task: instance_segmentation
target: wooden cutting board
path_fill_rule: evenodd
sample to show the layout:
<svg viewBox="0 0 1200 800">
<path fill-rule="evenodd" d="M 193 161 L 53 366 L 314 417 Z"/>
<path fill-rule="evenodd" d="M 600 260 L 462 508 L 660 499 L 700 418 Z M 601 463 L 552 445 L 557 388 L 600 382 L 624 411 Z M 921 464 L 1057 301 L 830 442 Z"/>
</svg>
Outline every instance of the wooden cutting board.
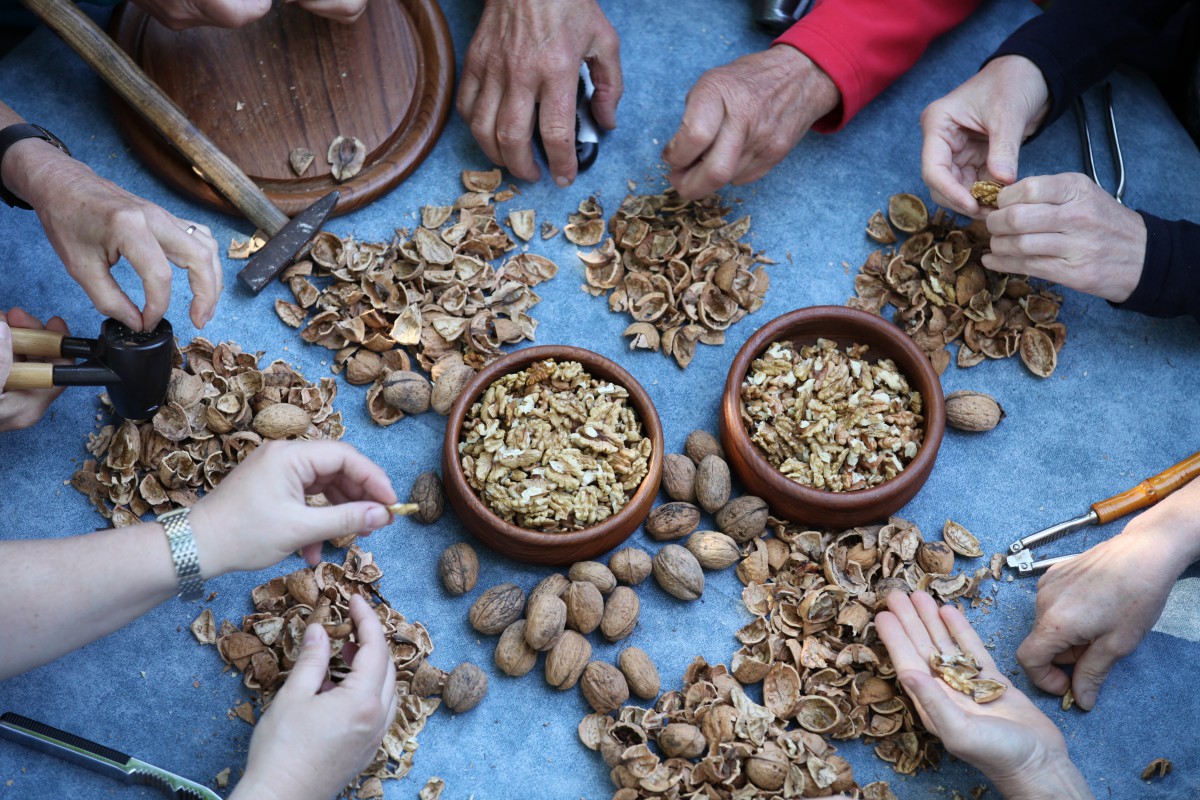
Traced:
<svg viewBox="0 0 1200 800">
<path fill-rule="evenodd" d="M 372 0 L 358 21 L 349 27 L 313 15 L 292 4 L 276 3 L 269 15 L 237 31 L 205 27 L 175 33 L 127 1 L 112 15 L 109 30 L 114 39 L 179 106 L 183 112 L 262 188 L 283 213 L 293 216 L 334 188 L 341 192 L 338 215 L 359 208 L 394 188 L 421 163 L 435 144 L 449 114 L 454 77 L 454 52 L 447 25 L 436 0 Z M 182 193 L 228 213 L 237 213 L 133 110 L 110 91 L 110 98 L 117 124 L 135 153 L 160 177 Z M 337 136 L 357 137 L 366 145 L 367 157 L 360 174 L 342 183 L 334 181 L 326 155 L 331 141 Z M 298 177 L 289 164 L 289 152 L 303 146 L 316 156 L 311 166 Z"/>
</svg>

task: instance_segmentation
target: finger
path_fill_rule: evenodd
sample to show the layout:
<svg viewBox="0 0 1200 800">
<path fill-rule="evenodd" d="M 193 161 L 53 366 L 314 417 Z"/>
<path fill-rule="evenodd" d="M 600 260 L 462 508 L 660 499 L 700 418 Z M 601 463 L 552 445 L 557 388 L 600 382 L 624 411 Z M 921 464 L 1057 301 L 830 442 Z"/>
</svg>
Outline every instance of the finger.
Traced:
<svg viewBox="0 0 1200 800">
<path fill-rule="evenodd" d="M 80 269 L 71 270 L 72 275 L 84 290 L 94 306 L 103 315 L 115 319 L 135 331 L 142 331 L 143 319 L 141 312 L 128 296 L 123 292 L 109 270 L 109 266 L 99 262 L 95 262 Z"/>
<path fill-rule="evenodd" d="M 1025 258 L 1047 257 L 1064 258 L 1070 255 L 1074 249 L 1071 236 L 1060 233 L 1025 233 L 994 236 L 991 239 L 990 245 L 992 254 L 1000 257 L 1011 256 Z"/>
<path fill-rule="evenodd" d="M 745 141 L 745 131 L 738 125 L 729 122 L 722 129 L 712 146 L 695 168 L 688 171 L 672 182 L 683 199 L 688 200 L 701 198 L 719 189 L 729 183 L 739 160 Z"/>
<path fill-rule="evenodd" d="M 558 186 L 565 187 L 571 184 L 576 177 L 577 165 L 574 142 L 575 130 L 577 78 L 573 73 L 568 80 L 545 85 L 541 94 L 538 113 L 541 136 L 551 174 Z"/>
<path fill-rule="evenodd" d="M 663 150 L 663 160 L 675 170 L 683 170 L 690 167 L 712 146 L 720 131 L 725 117 L 724 103 L 719 93 L 699 84 L 689 92 L 683 116 L 679 128 Z"/>
<path fill-rule="evenodd" d="M 1001 191 L 997 198 L 997 207 L 1004 208 L 1019 204 L 1045 204 L 1062 205 L 1077 198 L 1079 182 L 1090 182 L 1087 177 L 1077 173 L 1066 173 L 1057 175 L 1034 176 L 1017 182 Z"/>
<path fill-rule="evenodd" d="M 1057 205 L 1024 203 L 1016 204 L 1005 203 L 1005 207 L 995 209 L 987 221 L 988 231 L 994 236 L 1012 235 L 1034 233 L 1060 232 L 1064 229 L 1062 211 Z M 1007 187 L 999 193 L 1002 195 L 1011 190 Z"/>
<path fill-rule="evenodd" d="M 1071 684 L 1065 672 L 1054 664 L 1056 657 L 1070 646 L 1056 637 L 1049 636 L 1037 622 L 1035 627 L 1018 648 L 1017 653 L 1017 660 L 1033 683 L 1043 690 L 1056 695 L 1062 695 Z"/>
<path fill-rule="evenodd" d="M 537 181 L 540 177 L 540 170 L 534 160 L 532 141 L 535 112 L 535 96 L 530 90 L 520 85 L 512 85 L 505 93 L 496 118 L 495 139 L 500 152 L 501 162 L 514 175 L 524 180 Z"/>
<path fill-rule="evenodd" d="M 1077 704 L 1087 712 L 1093 709 L 1101 688 L 1118 656 L 1111 651 L 1102 639 L 1091 645 L 1081 654 L 1074 667 L 1071 680 L 1072 690 Z"/>
<path fill-rule="evenodd" d="M 882 612 L 876 616 L 876 629 L 887 650 L 897 672 L 928 669 L 928 660 L 918 653 L 901 622 L 893 612 Z"/>
<path fill-rule="evenodd" d="M 470 129 L 478 144 L 492 162 L 498 165 L 505 166 L 496 137 L 497 116 L 503 97 L 503 89 L 490 79 L 486 79 L 477 97 L 473 113 L 469 120 Z"/>
<path fill-rule="evenodd" d="M 1003 677 L 986 647 L 981 639 L 962 613 L 955 607 L 948 605 L 943 605 L 939 611 L 941 619 L 959 648 L 964 652 L 973 656 L 982 669 L 996 676 Z"/>
<path fill-rule="evenodd" d="M 1005 109 L 988 123 L 988 151 L 987 164 L 988 172 L 999 182 L 1006 185 L 1011 184 L 1017 180 L 1019 152 L 1024 132 L 1024 123 L 1018 115 Z"/>
<path fill-rule="evenodd" d="M 464 66 L 464 71 L 460 83 L 456 104 L 456 108 L 461 117 L 469 124 L 472 120 L 481 85 L 480 77 L 475 68 L 472 58 L 469 53 Z"/>
<path fill-rule="evenodd" d="M 911 598 L 905 593 L 897 591 L 889 594 L 887 600 L 888 608 L 896 617 L 902 625 L 909 640 L 920 657 L 925 668 L 928 670 L 929 658 L 935 651 L 935 646 L 924 623 L 919 616 Z"/>
<path fill-rule="evenodd" d="M 141 315 L 145 330 L 153 330 L 165 315 L 170 301 L 171 279 L 171 269 L 162 247 L 152 234 L 150 227 L 128 232 L 119 244 L 120 251 L 126 258 L 142 280 L 146 304 Z"/>
<path fill-rule="evenodd" d="M 331 654 L 329 638 L 322 625 L 313 624 L 306 627 L 299 656 L 279 694 L 294 695 L 298 697 L 315 695 L 319 692 L 326 678 Z"/>
<path fill-rule="evenodd" d="M 350 600 L 350 614 L 355 623 L 356 637 L 358 647 L 350 673 L 343 682 L 342 686 L 374 696 L 381 696 L 381 690 L 389 675 L 389 668 L 392 664 L 391 655 L 382 626 L 376 613 L 367 601 L 359 595 L 353 595 Z M 391 675 L 394 681 L 394 670 Z"/>
<path fill-rule="evenodd" d="M 393 706 L 396 700 L 396 667 L 389 648 L 384 642 L 387 650 L 386 673 L 380 689 L 380 700 L 382 706 L 389 709 L 389 713 L 385 720 L 384 731 L 389 727 L 394 717 L 394 711 Z"/>
<path fill-rule="evenodd" d="M 309 509 L 306 513 L 307 530 L 302 532 L 304 538 L 317 542 L 341 538 L 352 535 L 363 536 L 389 524 L 392 517 L 384 505 L 370 502 L 355 502 L 320 508 Z"/>
<path fill-rule="evenodd" d="M 321 490 L 313 488 L 320 482 L 330 483 L 330 478 L 338 477 L 340 488 L 357 487 L 357 497 L 374 500 L 385 505 L 397 502 L 398 498 L 386 473 L 376 464 L 347 443 L 331 441 L 313 441 L 301 443 L 292 449 L 284 456 L 305 489 L 306 494 L 317 494 Z"/>
<path fill-rule="evenodd" d="M 994 271 L 1033 276 L 1057 281 L 1068 266 L 1061 258 L 1049 256 L 999 256 L 989 253 L 983 255 L 981 261 L 984 266 Z"/>
<path fill-rule="evenodd" d="M 218 301 L 223 277 L 216 242 L 203 226 L 194 226 L 191 235 L 177 226 L 183 222 L 173 218 L 155 219 L 152 230 L 168 261 L 188 271 L 188 279 L 194 296 L 190 314 L 193 324 L 200 329 L 211 319 Z"/>
<path fill-rule="evenodd" d="M 931 596 L 923 592 L 918 591 L 913 593 L 911 597 L 912 605 L 938 651 L 945 653 L 953 653 L 959 649 L 958 645 L 953 638 L 939 614 L 938 606 Z"/>
<path fill-rule="evenodd" d="M 586 59 L 594 91 L 590 104 L 591 111 L 598 124 L 610 130 L 617 127 L 616 115 L 619 102 L 623 94 L 623 79 L 621 66 L 619 37 L 609 24 L 604 34 L 597 37 L 594 43 L 595 55 Z"/>
<path fill-rule="evenodd" d="M 319 542 L 306 545 L 301 549 L 301 555 L 310 566 L 315 567 L 320 563 L 323 543 Z"/>
<path fill-rule="evenodd" d="M 953 738 L 962 731 L 967 714 L 948 694 L 948 688 L 941 679 L 936 679 L 927 672 L 913 670 L 900 673 L 898 676 L 903 687 L 916 702 L 930 730 L 943 739 Z"/>
<path fill-rule="evenodd" d="M 0 320 L 0 393 L 1 393 L 11 371 L 14 360 L 12 346 L 12 336 L 10 326 L 5 322 Z"/>
<path fill-rule="evenodd" d="M 954 175 L 954 151 L 946 127 L 954 124 L 948 119 L 928 109 L 922 116 L 923 134 L 922 157 L 922 177 L 931 191 L 934 201 L 969 216 L 978 216 L 980 212 L 979 204 L 966 187 Z"/>
</svg>

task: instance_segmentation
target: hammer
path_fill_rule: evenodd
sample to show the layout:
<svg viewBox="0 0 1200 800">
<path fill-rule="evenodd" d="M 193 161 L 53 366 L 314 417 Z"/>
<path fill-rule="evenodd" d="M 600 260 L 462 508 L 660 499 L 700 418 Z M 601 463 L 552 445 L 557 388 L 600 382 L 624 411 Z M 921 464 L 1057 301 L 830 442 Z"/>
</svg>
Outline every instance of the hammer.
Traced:
<svg viewBox="0 0 1200 800">
<path fill-rule="evenodd" d="M 91 66 L 109 86 L 140 114 L 196 169 L 198 173 L 271 239 L 238 275 L 241 282 L 255 294 L 280 273 L 320 229 L 337 204 L 338 192 L 331 192 L 291 220 L 275 206 L 260 188 L 198 128 L 187 117 L 181 110 L 102 29 L 69 0 L 23 0 L 21 1 Z"/>
<path fill-rule="evenodd" d="M 139 420 L 148 418 L 156 412 L 164 400 L 170 378 L 175 347 L 172 326 L 164 318 L 152 332 L 134 331 L 115 319 L 107 319 L 102 323 L 100 336 L 95 339 L 68 336 L 54 331 L 11 328 L 13 354 L 47 358 L 87 359 L 83 364 L 63 365 L 44 363 L 14 363 L 4 389 L 9 390 L 52 388 L 58 386 L 105 386 L 115 411 L 124 419 Z"/>
</svg>

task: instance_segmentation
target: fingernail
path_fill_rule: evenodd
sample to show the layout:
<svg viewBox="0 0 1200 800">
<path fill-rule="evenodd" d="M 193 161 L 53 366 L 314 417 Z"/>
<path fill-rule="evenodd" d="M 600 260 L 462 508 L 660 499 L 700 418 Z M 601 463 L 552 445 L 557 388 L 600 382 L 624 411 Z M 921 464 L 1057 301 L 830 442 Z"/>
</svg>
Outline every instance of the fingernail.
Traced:
<svg viewBox="0 0 1200 800">
<path fill-rule="evenodd" d="M 560 188 L 564 188 L 570 185 L 571 181 L 564 176 L 559 176 L 555 178 L 555 182 Z"/>
<path fill-rule="evenodd" d="M 366 523 L 372 529 L 380 528 L 388 524 L 390 517 L 389 513 L 383 506 L 375 506 L 367 510 L 366 515 Z"/>
<path fill-rule="evenodd" d="M 307 626 L 303 635 L 302 644 L 307 645 L 313 645 L 317 644 L 324 633 L 322 625 L 316 624 Z"/>
</svg>

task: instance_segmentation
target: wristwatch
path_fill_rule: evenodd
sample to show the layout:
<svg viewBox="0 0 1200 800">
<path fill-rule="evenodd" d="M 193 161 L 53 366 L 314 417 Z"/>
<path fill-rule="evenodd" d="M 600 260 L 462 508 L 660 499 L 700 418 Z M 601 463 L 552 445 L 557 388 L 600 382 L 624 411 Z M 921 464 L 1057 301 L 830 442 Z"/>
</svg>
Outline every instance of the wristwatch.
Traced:
<svg viewBox="0 0 1200 800">
<path fill-rule="evenodd" d="M 70 151 L 60 139 L 45 128 L 38 125 L 26 123 L 17 123 L 0 129 L 0 167 L 2 164 L 4 155 L 10 147 L 20 141 L 30 138 L 39 138 L 49 143 L 67 155 L 71 155 Z M 0 172 L 0 199 L 10 206 L 25 209 L 32 209 L 31 205 L 17 197 L 2 183 L 2 172 Z"/>
<path fill-rule="evenodd" d="M 203 580 L 196 546 L 189 520 L 190 508 L 184 507 L 160 515 L 157 519 L 163 526 L 170 548 L 180 590 L 179 597 L 186 601 L 198 599 L 203 595 Z"/>
</svg>

